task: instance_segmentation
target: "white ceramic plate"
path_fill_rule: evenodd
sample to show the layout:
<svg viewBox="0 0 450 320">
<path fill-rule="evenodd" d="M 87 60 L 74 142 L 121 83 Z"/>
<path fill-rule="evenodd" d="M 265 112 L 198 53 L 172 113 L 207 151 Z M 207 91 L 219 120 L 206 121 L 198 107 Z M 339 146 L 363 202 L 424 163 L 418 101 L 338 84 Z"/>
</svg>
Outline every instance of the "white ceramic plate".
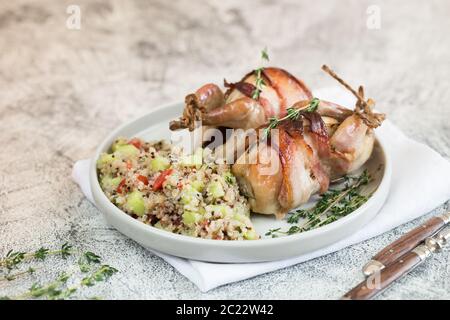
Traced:
<svg viewBox="0 0 450 320">
<path fill-rule="evenodd" d="M 386 200 L 389 190 L 391 174 L 391 167 L 389 159 L 385 152 L 383 140 L 377 139 L 373 154 L 361 170 L 367 168 L 375 179 L 360 192 L 368 194 L 376 190 L 366 203 L 350 214 L 332 223 L 313 230 L 293 235 L 275 238 L 266 238 L 250 241 L 221 241 L 196 238 L 175 234 L 152 227 L 130 217 L 110 202 L 101 189 L 97 176 L 94 160 L 90 169 L 90 183 L 96 205 L 103 213 L 107 221 L 119 231 L 146 247 L 172 255 L 191 259 L 215 262 L 257 262 L 277 260 L 297 256 L 327 246 L 356 232 L 373 218 L 378 212 Z M 112 143 L 118 136 L 131 137 L 137 136 L 147 140 L 170 139 L 168 124 L 170 120 L 176 118 L 182 113 L 183 103 L 176 103 L 157 108 L 146 115 L 119 127 L 108 136 L 97 149 L 94 159 L 98 159 L 100 153 L 108 151 Z M 252 214 L 252 220 L 258 233 L 263 236 L 269 229 L 277 228 L 288 229 L 290 225 L 284 220 L 276 220 L 274 216 L 267 216 Z"/>
</svg>

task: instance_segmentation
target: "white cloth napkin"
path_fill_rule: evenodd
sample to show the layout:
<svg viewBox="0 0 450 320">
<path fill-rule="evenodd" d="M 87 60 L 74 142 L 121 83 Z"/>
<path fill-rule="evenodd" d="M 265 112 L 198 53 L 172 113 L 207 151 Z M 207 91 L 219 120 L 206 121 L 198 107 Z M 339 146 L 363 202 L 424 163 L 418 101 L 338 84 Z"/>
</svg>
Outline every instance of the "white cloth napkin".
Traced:
<svg viewBox="0 0 450 320">
<path fill-rule="evenodd" d="M 450 198 L 450 163 L 429 147 L 408 138 L 387 119 L 381 127 L 377 129 L 377 134 L 388 138 L 387 152 L 391 155 L 392 163 L 392 180 L 390 193 L 386 202 L 380 212 L 371 222 L 358 232 L 339 242 L 311 253 L 280 261 L 242 264 L 231 264 L 209 263 L 189 260 L 168 255 L 150 250 L 174 267 L 182 274 L 198 286 L 200 290 L 204 292 L 222 285 L 242 280 L 303 262 L 335 251 L 381 234 L 399 225 L 414 219 L 430 211 Z M 89 159 L 76 162 L 73 169 L 72 177 L 77 182 L 88 199 L 93 202 L 89 181 Z M 354 98 L 339 88 L 335 87 L 318 90 L 314 96 L 349 106 L 354 106 Z"/>
</svg>

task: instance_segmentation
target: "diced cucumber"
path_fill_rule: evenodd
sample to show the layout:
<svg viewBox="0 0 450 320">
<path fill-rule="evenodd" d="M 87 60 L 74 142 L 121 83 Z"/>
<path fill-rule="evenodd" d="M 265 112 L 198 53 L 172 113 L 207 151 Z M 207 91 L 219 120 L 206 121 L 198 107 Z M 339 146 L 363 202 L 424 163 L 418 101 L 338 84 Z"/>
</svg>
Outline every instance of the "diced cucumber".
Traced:
<svg viewBox="0 0 450 320">
<path fill-rule="evenodd" d="M 127 200 L 127 205 L 132 212 L 139 216 L 142 216 L 145 212 L 145 203 L 141 192 L 135 190 L 128 195 Z"/>
<path fill-rule="evenodd" d="M 210 205 L 212 212 L 217 212 L 221 213 L 224 217 L 227 213 L 227 209 L 230 208 L 226 205 L 221 204 L 217 205 Z"/>
<path fill-rule="evenodd" d="M 111 148 L 113 152 L 117 151 L 117 148 L 124 145 L 127 145 L 127 141 L 124 139 L 118 139 L 112 144 Z"/>
<path fill-rule="evenodd" d="M 169 159 L 162 157 L 158 156 L 153 159 L 150 160 L 150 167 L 152 171 L 161 171 L 169 168 L 170 167 L 170 163 Z"/>
<path fill-rule="evenodd" d="M 198 180 L 191 182 L 191 185 L 196 191 L 201 192 L 203 191 L 204 187 L 204 183 L 202 181 Z"/>
<path fill-rule="evenodd" d="M 122 179 L 121 177 L 117 177 L 113 178 L 112 177 L 111 175 L 107 175 L 103 177 L 102 176 L 101 184 L 103 188 L 107 188 L 109 187 L 116 188 L 120 183 Z"/>
<path fill-rule="evenodd" d="M 138 149 L 133 145 L 125 144 L 127 145 L 120 145 L 116 147 L 115 153 L 120 155 L 124 158 L 129 158 L 136 157 L 139 153 L 139 149 Z"/>
<path fill-rule="evenodd" d="M 259 238 L 256 232 L 252 229 L 248 230 L 243 234 L 245 235 L 243 235 L 246 240 L 255 240 L 259 239 Z"/>
<path fill-rule="evenodd" d="M 216 199 L 224 196 L 225 194 L 224 190 L 221 184 L 217 181 L 212 181 L 208 186 L 208 193 L 210 193 L 212 197 Z"/>
<path fill-rule="evenodd" d="M 189 204 L 196 198 L 199 193 L 191 186 L 185 186 L 182 191 L 181 195 L 181 199 L 184 205 L 185 204 Z"/>
<path fill-rule="evenodd" d="M 117 187 L 120 183 L 122 180 L 122 178 L 120 177 L 116 177 L 111 179 L 111 184 L 113 187 Z"/>
<path fill-rule="evenodd" d="M 186 210 L 182 215 L 182 219 L 184 224 L 188 226 L 192 226 L 193 225 L 200 220 L 201 216 L 195 212 Z"/>
<path fill-rule="evenodd" d="M 237 221 L 245 223 L 246 217 L 240 214 L 235 213 L 233 216 L 233 219 Z"/>
<path fill-rule="evenodd" d="M 182 165 L 190 167 L 195 166 L 197 169 L 201 167 L 203 160 L 203 150 L 202 148 L 198 148 L 192 155 L 186 155 L 182 157 L 181 156 L 181 161 L 180 161 Z"/>
<path fill-rule="evenodd" d="M 201 215 L 205 215 L 206 211 L 207 210 L 203 207 L 198 207 L 198 213 Z"/>
<path fill-rule="evenodd" d="M 111 154 L 103 153 L 99 158 L 97 161 L 97 167 L 100 168 L 111 163 L 115 160 L 114 156 Z"/>
</svg>

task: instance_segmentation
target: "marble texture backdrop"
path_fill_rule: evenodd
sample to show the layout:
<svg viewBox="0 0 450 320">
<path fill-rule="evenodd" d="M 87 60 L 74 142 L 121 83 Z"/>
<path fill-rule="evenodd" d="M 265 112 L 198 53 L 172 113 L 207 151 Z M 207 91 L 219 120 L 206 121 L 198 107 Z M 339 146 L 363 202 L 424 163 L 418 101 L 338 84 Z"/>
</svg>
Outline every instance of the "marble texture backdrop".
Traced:
<svg viewBox="0 0 450 320">
<path fill-rule="evenodd" d="M 70 177 L 73 161 L 90 156 L 107 133 L 121 123 L 145 113 L 159 104 L 177 100 L 206 82 L 221 82 L 224 77 L 233 81 L 258 64 L 258 54 L 263 47 L 268 47 L 272 64 L 283 67 L 302 78 L 314 89 L 336 84 L 319 69 L 324 62 L 353 84 L 364 84 L 368 95 L 376 99 L 377 107 L 410 136 L 429 145 L 450 159 L 450 36 L 450 1 L 358 1 L 354 0 L 278 1 L 218 1 L 164 0 L 104 1 L 17 0 L 0 2 L 0 142 L 0 256 L 10 249 L 32 250 L 41 246 L 69 241 L 82 250 L 91 250 L 103 256 L 106 262 L 122 271 L 107 284 L 96 287 L 90 293 L 105 298 L 164 298 L 222 299 L 227 298 L 336 299 L 362 279 L 360 267 L 378 250 L 431 215 L 448 210 L 448 203 L 424 217 L 378 237 L 329 255 L 295 266 L 216 289 L 204 294 L 169 265 L 108 226 L 99 213 L 84 197 Z M 384 299 L 450 299 L 450 247 L 406 276 L 378 298 Z M 24 280 L 0 284 L 0 295 L 22 292 L 34 281 L 48 281 L 68 266 L 64 262 L 51 259 L 41 265 L 46 270 Z M 81 12 L 81 30 L 71 30 L 66 27 L 67 7 L 71 4 L 79 5 Z M 372 4 L 380 10 L 380 29 L 372 29 L 367 27 L 367 10 Z"/>
</svg>

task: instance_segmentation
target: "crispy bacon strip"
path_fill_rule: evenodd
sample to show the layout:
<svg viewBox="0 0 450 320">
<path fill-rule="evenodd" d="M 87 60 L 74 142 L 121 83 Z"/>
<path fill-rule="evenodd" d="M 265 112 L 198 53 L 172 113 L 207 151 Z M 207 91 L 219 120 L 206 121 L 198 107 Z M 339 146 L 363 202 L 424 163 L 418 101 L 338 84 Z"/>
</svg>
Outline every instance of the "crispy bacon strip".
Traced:
<svg viewBox="0 0 450 320">
<path fill-rule="evenodd" d="M 253 96 L 253 94 L 256 89 L 256 88 L 253 84 L 241 81 L 240 82 L 232 83 L 227 82 L 224 78 L 224 86 L 230 90 L 234 90 L 235 89 L 239 91 L 246 96 L 250 98 L 254 97 Z"/>
<path fill-rule="evenodd" d="M 310 128 L 311 132 L 317 136 L 321 142 L 325 143 L 327 144 L 329 139 L 327 131 L 326 126 L 321 116 L 316 112 L 301 112 L 302 116 L 307 119 L 310 123 Z"/>
<path fill-rule="evenodd" d="M 305 153 L 311 166 L 310 168 L 314 177 L 320 185 L 320 192 L 324 192 L 328 189 L 329 183 L 329 179 L 320 162 L 321 153 L 328 156 L 330 150 L 328 137 L 327 133 L 325 141 L 315 133 L 311 131 L 314 138 L 316 138 L 315 145 L 309 145 L 306 140 L 305 142 L 303 122 L 300 117 L 300 119 L 296 121 L 290 121 L 283 123 L 282 128 L 290 137 L 296 141 L 297 145 L 301 145 L 303 149 L 309 151 Z M 283 158 L 283 152 L 281 146 L 285 146 L 285 143 L 280 142 L 280 158 Z M 317 146 L 319 150 L 315 154 L 313 151 L 315 146 Z M 283 133 L 281 136 L 286 142 L 287 138 L 283 137 Z"/>
<path fill-rule="evenodd" d="M 312 133 L 318 148 L 318 154 L 321 156 L 328 155 L 330 149 L 328 132 L 327 131 L 326 126 L 321 116 L 316 112 L 302 112 L 302 116 L 309 121 L 310 125 L 310 132 Z"/>
<path fill-rule="evenodd" d="M 284 116 L 288 107 L 294 104 L 299 101 L 306 100 L 310 101 L 313 97 L 311 92 L 307 86 L 300 80 L 292 75 L 284 69 L 268 67 L 263 69 L 263 75 L 267 82 L 276 91 L 280 101 L 279 100 L 280 105 L 279 116 Z"/>
<path fill-rule="evenodd" d="M 279 150 L 280 161 L 282 165 L 282 171 L 283 181 L 278 198 L 281 206 L 287 211 L 300 205 L 308 201 L 312 194 L 325 191 L 328 187 L 329 182 L 326 174 L 322 171 L 319 159 L 311 147 L 307 144 L 302 135 L 296 131 L 290 132 L 281 127 L 279 130 Z"/>
<path fill-rule="evenodd" d="M 246 82 L 244 82 L 245 78 L 244 76 L 244 79 L 239 82 L 233 83 L 228 83 L 224 78 L 224 85 L 227 89 L 228 88 L 227 92 L 236 89 L 248 98 L 253 99 L 253 94 L 256 90 L 256 86 L 250 83 Z M 256 100 L 261 106 L 262 107 L 267 118 L 274 116 L 273 108 L 269 101 L 260 95 L 258 99 Z M 227 96 L 227 94 L 224 95 Z"/>
</svg>

